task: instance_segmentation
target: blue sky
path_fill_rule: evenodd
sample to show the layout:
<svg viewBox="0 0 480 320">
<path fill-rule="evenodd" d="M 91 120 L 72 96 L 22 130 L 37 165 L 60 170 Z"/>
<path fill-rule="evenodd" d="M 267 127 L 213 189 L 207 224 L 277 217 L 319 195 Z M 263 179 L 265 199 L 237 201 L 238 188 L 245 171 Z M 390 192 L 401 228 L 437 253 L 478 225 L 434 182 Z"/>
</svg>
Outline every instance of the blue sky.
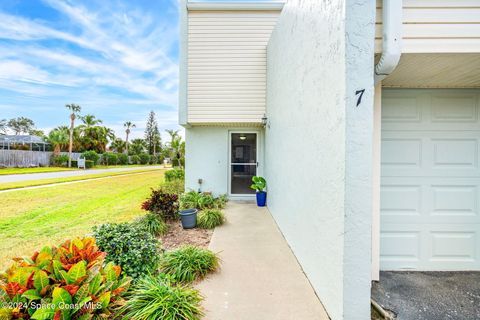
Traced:
<svg viewBox="0 0 480 320">
<path fill-rule="evenodd" d="M 178 56 L 178 13 L 177 0 L 76 0 L 9 0 L 0 2 L 0 92 L 0 119 L 23 116 L 33 119 L 38 127 L 47 131 L 54 127 L 68 123 L 68 112 L 63 105 L 70 103 L 81 104 L 83 114 L 91 113 L 103 120 L 105 124 L 115 129 L 119 136 L 124 136 L 122 123 L 128 120 L 138 124 L 132 135 L 141 138 L 148 112 L 152 109 L 156 112 L 161 129 L 179 128 L 177 124 Z"/>
</svg>

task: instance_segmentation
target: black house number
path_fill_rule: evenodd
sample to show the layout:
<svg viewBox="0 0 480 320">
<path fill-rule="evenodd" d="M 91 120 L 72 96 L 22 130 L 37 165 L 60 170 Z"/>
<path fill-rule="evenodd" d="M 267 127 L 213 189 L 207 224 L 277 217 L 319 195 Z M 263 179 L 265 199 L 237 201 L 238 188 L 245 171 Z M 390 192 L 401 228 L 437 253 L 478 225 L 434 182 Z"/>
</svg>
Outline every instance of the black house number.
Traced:
<svg viewBox="0 0 480 320">
<path fill-rule="evenodd" d="M 365 89 L 360 89 L 362 90 L 357 90 L 355 93 L 356 96 L 358 96 L 356 106 L 357 107 L 361 104 L 363 95 L 365 91 Z"/>
</svg>

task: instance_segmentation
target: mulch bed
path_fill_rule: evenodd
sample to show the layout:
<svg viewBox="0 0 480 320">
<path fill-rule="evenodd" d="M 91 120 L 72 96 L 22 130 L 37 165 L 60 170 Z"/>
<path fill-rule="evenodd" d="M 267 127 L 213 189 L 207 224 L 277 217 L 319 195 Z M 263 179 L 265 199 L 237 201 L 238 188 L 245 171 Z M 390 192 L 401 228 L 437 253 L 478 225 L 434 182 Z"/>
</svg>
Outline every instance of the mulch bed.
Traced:
<svg viewBox="0 0 480 320">
<path fill-rule="evenodd" d="M 189 229 L 183 229 L 179 221 L 175 221 L 171 222 L 167 222 L 169 228 L 168 232 L 163 236 L 158 237 L 162 241 L 162 246 L 165 250 L 169 250 L 177 248 L 183 245 L 192 245 L 207 248 L 210 242 L 213 232 L 213 230 L 208 230 L 199 228 Z"/>
</svg>

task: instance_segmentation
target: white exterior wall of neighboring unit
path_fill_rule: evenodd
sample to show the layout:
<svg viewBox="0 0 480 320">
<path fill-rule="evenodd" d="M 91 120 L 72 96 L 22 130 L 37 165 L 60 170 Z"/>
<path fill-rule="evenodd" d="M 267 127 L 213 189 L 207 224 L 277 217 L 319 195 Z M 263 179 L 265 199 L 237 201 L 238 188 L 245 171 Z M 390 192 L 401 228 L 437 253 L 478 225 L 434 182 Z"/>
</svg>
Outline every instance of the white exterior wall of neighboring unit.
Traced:
<svg viewBox="0 0 480 320">
<path fill-rule="evenodd" d="M 228 194 L 229 184 L 229 169 L 230 143 L 229 136 L 230 132 L 258 132 L 258 138 L 259 150 L 258 159 L 259 165 L 258 170 L 259 174 L 262 174 L 264 160 L 263 129 L 259 128 L 231 127 L 199 127 L 186 128 L 186 169 L 185 186 L 186 190 L 198 190 L 199 186 L 198 179 L 202 179 L 202 186 L 201 190 L 212 192 L 216 195 Z"/>
<path fill-rule="evenodd" d="M 290 0 L 285 6 L 270 40 L 267 55 L 267 111 L 268 123 L 265 136 L 269 208 L 325 307 L 332 319 L 368 319 L 370 314 L 372 175 L 373 69 L 375 4 L 370 1 L 338 1 L 331 3 L 313 0 Z M 361 105 L 356 107 L 355 91 L 365 89 Z"/>
<path fill-rule="evenodd" d="M 403 0 L 403 38 L 402 51 L 405 53 L 459 53 L 480 52 L 480 0 Z M 376 52 L 382 52 L 382 0 L 377 0 L 377 8 L 376 43 Z"/>
</svg>

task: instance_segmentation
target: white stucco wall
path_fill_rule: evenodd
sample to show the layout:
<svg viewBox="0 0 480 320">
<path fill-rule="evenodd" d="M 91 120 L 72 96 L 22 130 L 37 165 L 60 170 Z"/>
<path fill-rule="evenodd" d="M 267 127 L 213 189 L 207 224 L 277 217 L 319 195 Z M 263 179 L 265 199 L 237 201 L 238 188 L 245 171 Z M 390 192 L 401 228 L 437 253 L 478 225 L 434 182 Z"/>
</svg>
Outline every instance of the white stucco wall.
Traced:
<svg viewBox="0 0 480 320">
<path fill-rule="evenodd" d="M 267 55 L 268 64 L 267 83 L 267 115 L 269 124 L 265 134 L 266 151 L 265 155 L 269 197 L 268 206 L 326 309 L 332 319 L 369 319 L 370 303 L 371 175 L 373 84 L 373 57 L 375 4 L 371 1 L 344 1 L 290 0 L 286 4 L 270 40 Z M 356 107 L 355 90 L 366 89 L 360 106 Z"/>
<path fill-rule="evenodd" d="M 257 132 L 259 141 L 259 161 L 258 174 L 263 174 L 264 161 L 263 132 L 263 128 L 219 127 L 208 126 L 204 127 L 194 127 L 186 128 L 186 175 L 185 179 L 186 189 L 198 190 L 198 179 L 203 179 L 202 190 L 212 192 L 216 195 L 227 194 L 229 182 L 228 180 L 229 166 L 229 134 L 231 131 L 238 132 Z"/>
</svg>

